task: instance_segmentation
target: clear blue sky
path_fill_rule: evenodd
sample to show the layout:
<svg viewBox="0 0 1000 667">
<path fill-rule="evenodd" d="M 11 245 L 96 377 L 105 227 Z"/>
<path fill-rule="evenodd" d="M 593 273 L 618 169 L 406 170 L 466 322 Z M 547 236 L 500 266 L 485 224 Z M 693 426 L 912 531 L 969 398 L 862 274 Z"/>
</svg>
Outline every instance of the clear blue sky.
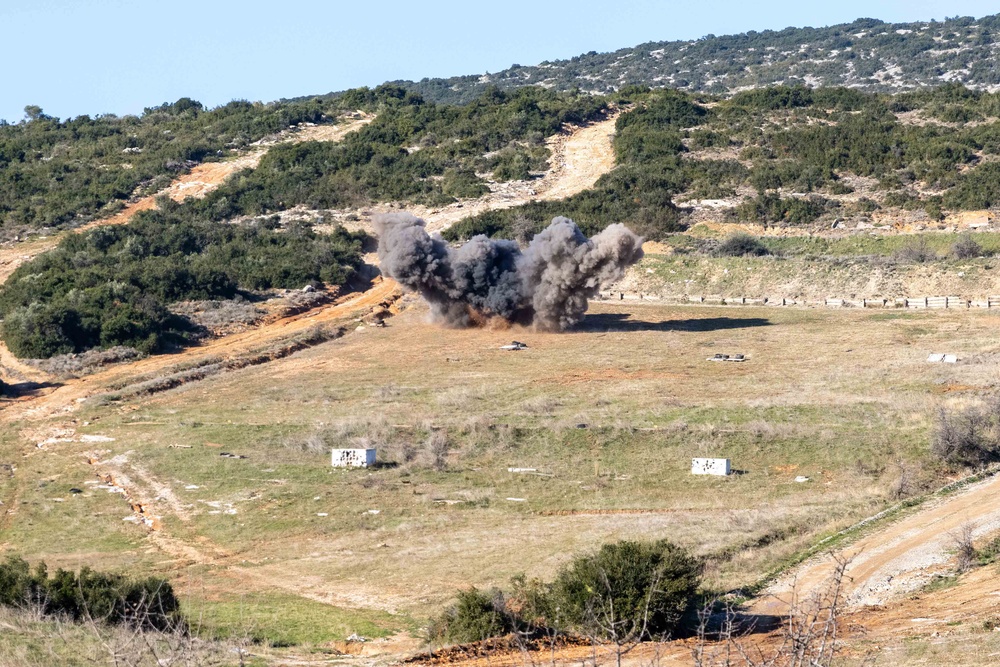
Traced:
<svg viewBox="0 0 1000 667">
<path fill-rule="evenodd" d="M 958 15 L 978 17 L 1000 11 L 997 2 L 956 0 L 857 1 L 813 2 L 806 0 L 583 0 L 556 2 L 509 0 L 503 2 L 354 0 L 280 2 L 251 0 L 0 0 L 0 22 L 5 36 L 0 44 L 0 117 L 13 122 L 22 119 L 24 105 L 37 104 L 49 114 L 65 118 L 82 114 L 139 113 L 143 108 L 189 95 L 212 107 L 239 98 L 264 101 L 327 92 L 392 80 L 479 73 L 574 56 L 589 51 L 608 51 L 649 41 L 697 38 L 709 33 L 720 35 L 754 30 L 830 25 L 868 16 L 892 22 L 937 19 Z"/>
</svg>

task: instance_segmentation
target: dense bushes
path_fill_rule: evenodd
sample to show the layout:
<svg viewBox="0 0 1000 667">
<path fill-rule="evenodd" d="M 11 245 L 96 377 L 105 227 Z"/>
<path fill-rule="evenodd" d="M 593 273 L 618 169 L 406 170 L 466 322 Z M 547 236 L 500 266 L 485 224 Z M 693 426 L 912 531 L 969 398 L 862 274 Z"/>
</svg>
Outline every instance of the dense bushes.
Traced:
<svg viewBox="0 0 1000 667">
<path fill-rule="evenodd" d="M 594 188 L 558 202 L 534 202 L 518 208 L 487 212 L 464 220 L 445 231 L 446 238 L 455 240 L 480 234 L 513 236 L 515 220 L 529 220 L 534 231 L 539 231 L 555 215 L 571 216 L 587 234 L 592 234 L 613 222 L 624 222 L 639 234 L 654 238 L 683 229 L 680 212 L 671 199 L 690 184 L 694 170 L 685 169 L 679 155 L 685 150 L 679 131 L 702 122 L 710 113 L 686 95 L 673 91 L 642 92 L 643 104 L 618 118 L 614 146 L 618 167 L 598 180 Z"/>
<path fill-rule="evenodd" d="M 877 178 L 885 206 L 925 211 L 930 220 L 941 220 L 947 210 L 997 207 L 1000 188 L 1000 165 L 980 159 L 980 154 L 1000 154 L 1000 122 L 972 127 L 901 123 L 893 111 L 914 107 L 932 113 L 938 97 L 887 97 L 842 88 L 820 89 L 781 86 L 744 92 L 710 107 L 679 91 L 628 90 L 627 99 L 636 107 L 618 117 L 614 142 L 617 168 L 589 190 L 558 204 L 537 204 L 481 214 L 452 227 L 445 236 L 454 240 L 480 234 L 511 236 L 515 219 L 529 219 L 537 230 L 555 214 L 570 215 L 591 231 L 613 222 L 624 222 L 651 239 L 684 229 L 684 213 L 673 202 L 679 194 L 686 200 L 734 198 L 741 187 L 752 186 L 758 193 L 732 211 L 739 220 L 770 225 L 808 225 L 837 207 L 838 202 L 812 193 L 838 196 L 853 192 L 841 177 L 851 175 Z M 731 146 L 740 151 L 740 158 L 704 156 L 689 160 L 688 151 Z M 946 95 L 960 105 L 964 89 L 953 87 Z M 986 98 L 977 93 L 967 98 L 981 107 Z M 934 188 L 944 194 L 917 194 L 920 190 Z"/>
<path fill-rule="evenodd" d="M 84 116 L 63 120 L 45 115 L 40 109 L 32 109 L 24 123 L 0 125 L 0 227 L 29 228 L 65 225 L 97 214 L 107 203 L 127 199 L 140 185 L 153 182 L 187 168 L 192 163 L 212 158 L 231 148 L 238 148 L 269 134 L 305 122 L 320 122 L 340 108 L 337 102 L 316 99 L 268 104 L 235 101 L 210 111 L 191 99 L 183 98 L 174 103 L 146 109 L 141 116 Z"/>
<path fill-rule="evenodd" d="M 614 640 L 628 637 L 643 638 L 667 636 L 675 630 L 682 614 L 697 590 L 700 580 L 698 562 L 682 549 L 665 540 L 648 543 L 626 541 L 605 545 L 595 554 L 578 557 L 567 567 L 561 570 L 553 586 L 553 593 L 568 624 L 592 635 Z"/>
<path fill-rule="evenodd" d="M 43 561 L 32 570 L 27 562 L 17 556 L 9 556 L 0 566 L 0 605 L 37 608 L 42 614 L 65 616 L 78 620 L 86 619 L 144 629 L 167 630 L 183 626 L 179 603 L 169 582 L 155 577 L 137 579 L 118 574 L 97 572 L 85 567 L 78 573 L 60 569 L 50 576 Z"/>
<path fill-rule="evenodd" d="M 738 219 L 743 221 L 768 225 L 803 225 L 812 222 L 824 213 L 826 209 L 824 202 L 821 198 L 784 198 L 772 193 L 766 193 L 745 202 L 735 209 L 735 214 Z"/>
<path fill-rule="evenodd" d="M 0 313 L 5 318 L 1 334 L 13 353 L 19 357 L 42 358 L 64 353 L 124 345 L 146 352 L 161 350 L 167 343 L 182 343 L 191 323 L 167 310 L 167 305 L 182 300 L 232 298 L 240 289 L 297 288 L 314 281 L 340 285 L 350 278 L 359 259 L 361 238 L 339 229 L 328 235 L 319 235 L 303 224 L 279 230 L 277 219 L 266 219 L 243 225 L 227 225 L 191 219 L 183 208 L 174 211 L 141 213 L 129 226 L 102 227 L 85 234 L 68 236 L 53 250 L 20 267 L 0 290 Z"/>
<path fill-rule="evenodd" d="M 243 172 L 193 207 L 208 217 L 219 221 L 239 215 L 259 215 L 303 205 L 313 208 L 332 208 L 361 205 L 373 201 L 405 201 L 439 206 L 460 197 L 478 196 L 489 190 L 475 171 L 490 171 L 501 180 L 527 178 L 531 170 L 544 169 L 548 155 L 542 139 L 558 132 L 565 122 L 579 123 L 599 117 L 606 107 L 603 99 L 577 94 L 557 94 L 538 88 L 524 88 L 507 94 L 493 89 L 463 107 L 426 104 L 418 97 L 380 86 L 378 116 L 374 121 L 338 142 L 309 142 L 274 146 L 255 170 Z"/>
<path fill-rule="evenodd" d="M 476 641 L 518 630 L 528 632 L 545 629 L 548 633 L 571 630 L 599 639 L 620 643 L 670 635 L 675 632 L 700 583 L 700 563 L 683 549 L 666 540 L 653 542 L 625 541 L 604 545 L 597 552 L 578 557 L 560 570 L 554 582 L 549 584 L 517 578 L 509 596 L 497 590 L 487 592 L 473 589 L 459 593 L 457 601 L 432 626 L 431 635 L 450 642 Z"/>
<path fill-rule="evenodd" d="M 528 170 L 542 168 L 548 155 L 541 139 L 557 132 L 564 123 L 582 123 L 601 114 L 605 105 L 602 98 L 526 87 L 509 93 L 489 88 L 479 98 L 462 107 L 430 104 L 398 87 L 381 86 L 373 90 L 357 89 L 338 96 L 261 105 L 237 101 L 210 111 L 189 98 L 145 110 L 141 117 L 82 117 L 61 121 L 35 110 L 24 123 L 0 125 L 0 226 L 35 227 L 66 224 L 98 213 L 109 202 L 125 200 L 141 185 L 161 188 L 174 173 L 282 129 L 305 122 L 318 123 L 343 110 L 365 109 L 379 112 L 376 120 L 339 143 L 320 142 L 272 147 L 256 171 L 246 172 L 207 201 L 201 210 L 217 220 L 244 214 L 256 215 L 302 204 L 321 208 L 389 200 L 404 200 L 438 204 L 481 190 L 483 183 L 469 174 L 486 169 L 503 179 L 526 177 Z M 463 181 L 446 193 L 438 179 L 451 169 L 463 172 Z M 498 152 L 498 156 L 487 161 L 483 154 Z"/>
</svg>

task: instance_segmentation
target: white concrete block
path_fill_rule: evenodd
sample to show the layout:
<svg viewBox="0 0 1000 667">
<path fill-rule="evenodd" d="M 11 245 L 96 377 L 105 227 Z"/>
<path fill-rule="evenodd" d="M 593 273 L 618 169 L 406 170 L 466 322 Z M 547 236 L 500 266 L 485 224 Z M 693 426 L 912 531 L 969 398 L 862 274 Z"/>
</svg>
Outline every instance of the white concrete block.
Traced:
<svg viewBox="0 0 1000 667">
<path fill-rule="evenodd" d="M 372 448 L 370 449 L 333 449 L 331 456 L 331 463 L 333 467 L 368 467 L 373 466 L 376 462 L 376 449 Z"/>
<path fill-rule="evenodd" d="M 730 459 L 714 458 L 692 458 L 691 474 L 700 475 L 714 475 L 725 476 L 731 473 Z"/>
</svg>

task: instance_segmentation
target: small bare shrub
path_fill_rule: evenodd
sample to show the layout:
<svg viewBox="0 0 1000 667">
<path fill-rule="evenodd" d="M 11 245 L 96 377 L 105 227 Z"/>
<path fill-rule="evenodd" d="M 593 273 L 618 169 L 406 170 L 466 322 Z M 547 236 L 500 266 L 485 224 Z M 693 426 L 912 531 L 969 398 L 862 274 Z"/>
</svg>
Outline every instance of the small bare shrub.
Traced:
<svg viewBox="0 0 1000 667">
<path fill-rule="evenodd" d="M 914 495 L 920 488 L 919 482 L 912 466 L 900 462 L 898 465 L 898 475 L 892 486 L 892 493 L 895 499 L 898 500 Z"/>
<path fill-rule="evenodd" d="M 522 406 L 524 410 L 530 414 L 551 416 L 555 409 L 561 405 L 559 401 L 549 396 L 541 395 L 525 401 Z"/>
<path fill-rule="evenodd" d="M 767 442 L 771 442 L 777 438 L 778 432 L 774 425 L 764 420 L 755 420 L 747 423 L 747 429 L 755 440 Z"/>
<path fill-rule="evenodd" d="M 115 346 L 104 350 L 93 349 L 80 353 L 73 353 L 55 356 L 47 359 L 25 360 L 27 364 L 51 374 L 60 377 L 70 377 L 86 375 L 95 372 L 103 367 L 111 364 L 134 360 L 144 356 L 141 352 L 134 348 L 122 346 Z"/>
<path fill-rule="evenodd" d="M 386 401 L 398 397 L 401 393 L 401 389 L 393 384 L 386 384 L 388 385 L 383 385 L 375 389 L 373 396 L 378 399 Z"/>
<path fill-rule="evenodd" d="M 426 442 L 426 450 L 429 456 L 431 465 L 434 470 L 441 471 L 445 470 L 447 466 L 447 458 L 448 454 L 451 449 L 451 444 L 446 432 L 442 430 L 431 430 Z"/>
<path fill-rule="evenodd" d="M 973 565 L 977 559 L 977 551 L 975 548 L 973 540 L 974 530 L 974 525 L 967 523 L 961 526 L 956 532 L 951 535 L 955 545 L 956 551 L 956 573 L 963 573 L 969 570 Z"/>
<path fill-rule="evenodd" d="M 491 418 L 485 415 L 477 415 L 467 419 L 462 426 L 460 431 L 465 441 L 473 448 L 481 448 L 489 444 L 496 429 L 496 425 Z"/>
<path fill-rule="evenodd" d="M 956 412 L 948 413 L 943 410 L 939 411 L 932 438 L 931 451 L 937 458 L 951 465 L 970 467 L 981 467 L 1000 458 L 1000 402 L 993 398 L 984 406 L 972 406 Z"/>
<path fill-rule="evenodd" d="M 956 259 L 962 260 L 967 259 L 971 259 L 983 256 L 984 252 L 982 246 L 978 243 L 968 234 L 963 234 L 952 246 L 950 254 Z"/>
<path fill-rule="evenodd" d="M 185 317 L 195 324 L 208 330 L 217 335 L 230 332 L 255 323 L 264 316 L 265 311 L 241 297 L 229 300 L 213 300 L 180 302 L 171 306 L 171 311 Z"/>
<path fill-rule="evenodd" d="M 511 223 L 511 230 L 513 238 L 521 248 L 526 248 L 534 236 L 536 228 L 536 224 L 529 218 L 523 214 L 516 214 Z"/>
<path fill-rule="evenodd" d="M 921 238 L 917 241 L 908 243 L 896 250 L 893 256 L 897 261 L 905 263 L 926 263 L 934 261 L 938 259 L 938 255 L 929 245 L 925 238 Z"/>
<path fill-rule="evenodd" d="M 750 639 L 755 630 L 754 619 L 743 616 L 728 603 L 721 615 L 715 613 L 716 600 L 706 604 L 698 615 L 700 620 L 695 641 L 691 650 L 693 662 L 696 667 L 829 667 L 840 662 L 839 657 L 844 647 L 839 635 L 844 601 L 845 573 L 850 561 L 835 555 L 836 568 L 825 587 L 804 598 L 793 595 L 779 631 L 771 635 L 772 641 L 757 643 Z M 873 664 L 873 654 L 861 656 L 860 665 Z"/>
<path fill-rule="evenodd" d="M 291 437 L 284 443 L 289 448 L 311 453 L 328 453 L 331 448 L 385 448 L 392 441 L 393 429 L 383 416 L 346 420 L 338 423 L 318 426 L 305 434 Z"/>
</svg>

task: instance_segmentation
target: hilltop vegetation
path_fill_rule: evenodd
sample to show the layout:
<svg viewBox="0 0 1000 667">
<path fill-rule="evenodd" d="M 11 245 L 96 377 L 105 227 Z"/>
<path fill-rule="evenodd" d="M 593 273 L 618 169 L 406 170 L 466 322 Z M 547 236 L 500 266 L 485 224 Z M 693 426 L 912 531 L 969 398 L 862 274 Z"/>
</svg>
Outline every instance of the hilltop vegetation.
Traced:
<svg viewBox="0 0 1000 667">
<path fill-rule="evenodd" d="M 303 203 L 315 208 L 397 199 L 441 203 L 486 192 L 485 184 L 474 172 L 492 172 L 502 180 L 527 177 L 529 170 L 543 170 L 548 153 L 542 142 L 564 123 L 589 121 L 603 110 L 603 101 L 588 95 L 567 95 L 532 88 L 507 94 L 495 89 L 463 107 L 436 105 L 398 87 L 384 86 L 374 89 L 358 89 L 332 98 L 263 104 L 238 101 L 210 110 L 187 98 L 145 110 L 141 116 L 84 116 L 63 120 L 45 115 L 38 107 L 28 107 L 26 120 L 16 124 L 0 123 L 0 231 L 9 236 L 38 228 L 71 226 L 113 211 L 134 194 L 152 194 L 169 184 L 174 176 L 201 161 L 218 159 L 261 138 L 298 124 L 329 122 L 342 111 L 368 110 L 380 113 L 377 120 L 342 143 L 309 142 L 277 146 L 269 152 L 256 172 L 243 174 L 238 182 L 215 197 L 205 211 L 214 219 L 279 210 Z"/>
<path fill-rule="evenodd" d="M 437 102 L 462 103 L 474 98 L 491 85 L 506 89 L 538 84 L 556 90 L 580 89 L 598 94 L 608 94 L 632 85 L 676 88 L 692 92 L 731 94 L 741 90 L 772 85 L 848 86 L 874 92 L 896 92 L 956 81 L 978 89 L 1000 85 L 1000 72 L 996 71 L 994 52 L 1000 31 L 1000 14 L 980 18 L 956 17 L 940 21 L 891 24 L 869 18 L 822 28 L 789 28 L 717 37 L 710 34 L 696 40 L 652 42 L 607 53 L 590 52 L 567 60 L 545 61 L 535 66 L 514 65 L 498 73 L 393 82 Z"/>
<path fill-rule="evenodd" d="M 278 219 L 260 217 L 299 206 L 316 209 L 398 200 L 439 204 L 454 201 L 456 196 L 476 196 L 487 190 L 477 171 L 491 169 L 498 178 L 524 178 L 528 169 L 543 169 L 548 152 L 543 140 L 567 122 L 580 123 L 601 116 L 606 106 L 602 99 L 530 89 L 509 94 L 495 90 L 463 108 L 430 104 L 398 88 L 382 87 L 375 90 L 359 89 L 337 100 L 342 106 L 378 110 L 378 119 L 338 143 L 316 141 L 277 145 L 265 155 L 257 169 L 243 171 L 208 196 L 178 205 L 163 197 L 160 212 L 143 213 L 128 227 L 100 228 L 83 235 L 66 237 L 57 249 L 19 268 L 0 291 L 0 314 L 4 319 L 2 337 L 16 356 L 37 358 L 123 344 L 149 353 L 188 341 L 192 323 L 168 311 L 168 306 L 184 299 L 230 299 L 239 291 L 299 287 L 311 281 L 339 285 L 349 280 L 360 258 L 361 236 L 339 230 L 320 236 L 306 226 L 282 227 Z M 64 124 L 38 117 L 11 130 L 20 137 Z M 186 136 L 201 125 L 198 106 L 185 108 Z M 65 186 L 77 198 L 94 194 L 85 187 Z M 318 114 L 322 103 L 315 101 L 311 110 Z"/>
<path fill-rule="evenodd" d="M 605 100 L 587 95 L 555 93 L 538 88 L 526 88 L 507 93 L 493 88 L 469 104 L 458 106 L 432 104 L 399 88 L 384 86 L 373 91 L 362 89 L 353 91 L 338 99 L 344 105 L 379 109 L 377 119 L 338 143 L 311 142 L 278 146 L 268 152 L 256 170 L 243 172 L 198 205 L 212 219 L 267 213 L 303 205 L 312 209 L 356 206 L 374 202 L 399 201 L 437 205 L 453 202 L 458 197 L 475 197 L 489 191 L 480 174 L 490 173 L 499 181 L 527 178 L 531 171 L 544 171 L 548 154 L 543 139 L 558 132 L 564 123 L 581 123 L 599 118 L 606 110 Z"/>
<path fill-rule="evenodd" d="M 27 107 L 25 120 L 15 125 L 0 120 L 0 232 L 9 237 L 20 231 L 49 227 L 72 226 L 113 210 L 139 189 L 142 193 L 156 192 L 193 164 L 223 156 L 229 150 L 242 148 L 258 139 L 303 122 L 322 123 L 339 109 L 336 103 L 317 99 L 269 104 L 235 101 L 210 111 L 198 102 L 185 97 L 174 103 L 145 109 L 141 116 L 81 116 L 64 120 L 46 115 L 39 107 Z"/>
<path fill-rule="evenodd" d="M 807 226 L 817 221 L 868 220 L 877 210 L 932 224 L 949 211 L 991 208 L 998 203 L 1000 172 L 996 158 L 1000 153 L 1000 95 L 975 91 L 954 83 L 930 90 L 888 96 L 845 88 L 812 89 L 802 86 L 779 86 L 743 92 L 724 100 L 668 90 L 630 88 L 615 94 L 615 101 L 635 107 L 619 117 L 614 147 L 618 168 L 598 181 L 594 189 L 556 203 L 534 203 L 520 208 L 487 212 L 450 228 L 448 238 L 466 238 L 478 233 L 513 237 L 524 229 L 537 229 L 555 214 L 570 215 L 590 232 L 612 221 L 625 222 L 651 239 L 685 228 L 695 217 L 701 200 L 715 200 L 715 217 L 772 226 Z"/>
</svg>

